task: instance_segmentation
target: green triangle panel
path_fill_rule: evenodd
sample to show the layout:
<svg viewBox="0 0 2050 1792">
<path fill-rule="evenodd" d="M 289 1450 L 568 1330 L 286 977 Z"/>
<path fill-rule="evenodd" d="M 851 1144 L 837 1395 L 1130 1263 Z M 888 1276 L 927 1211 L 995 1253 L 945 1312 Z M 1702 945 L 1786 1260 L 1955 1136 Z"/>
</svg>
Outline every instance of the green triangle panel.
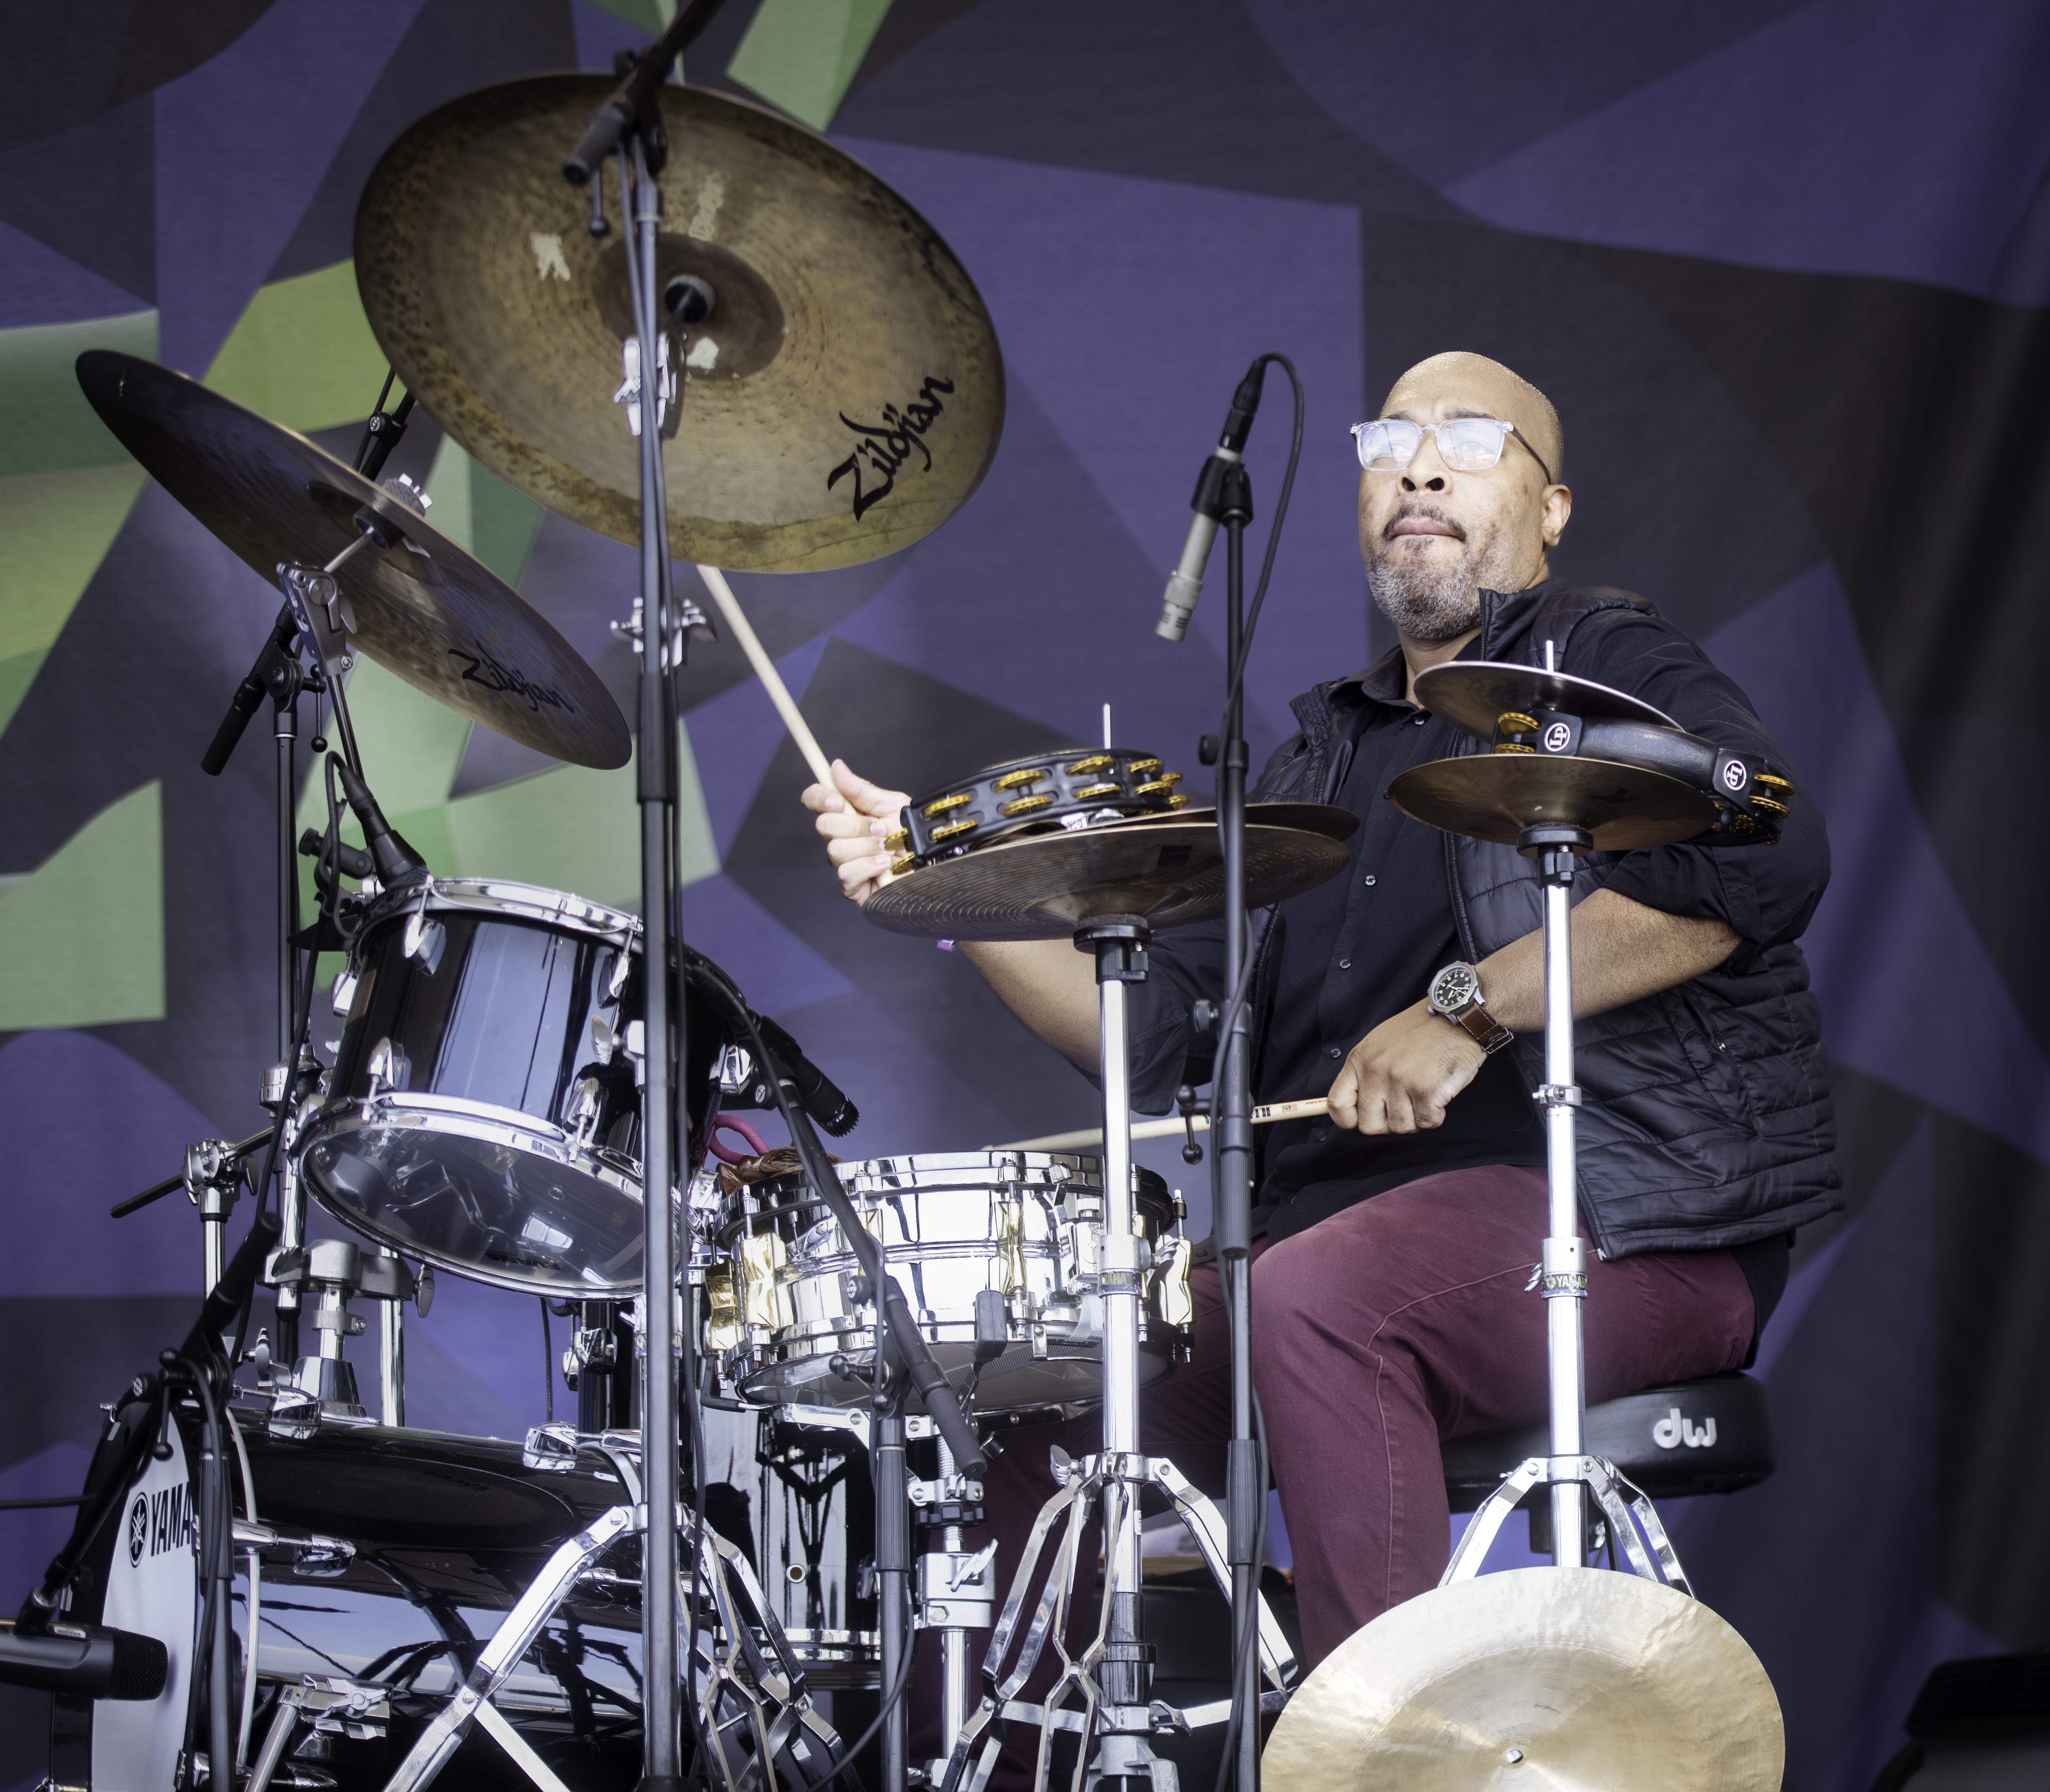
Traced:
<svg viewBox="0 0 2050 1792">
<path fill-rule="evenodd" d="M 889 8 L 891 0 L 764 0 L 726 71 L 729 78 L 818 131 L 828 129 Z"/>
<path fill-rule="evenodd" d="M 162 783 L 151 781 L 102 811 L 38 869 L 11 884 L 0 897 L 0 1030 L 77 1027 L 166 1018 Z"/>
<path fill-rule="evenodd" d="M 158 313 L 146 310 L 74 322 L 0 330 L 0 417 L 6 420 L 0 435 L 0 477 L 128 463 L 127 452 L 99 420 L 76 382 L 75 364 L 79 355 L 89 349 L 106 349 L 154 360 L 158 351 Z"/>
<path fill-rule="evenodd" d="M 263 286 L 257 290 L 206 372 L 210 388 L 289 427 L 305 433 L 334 427 L 368 418 L 388 367 L 367 321 L 351 260 L 325 268 Z"/>
</svg>

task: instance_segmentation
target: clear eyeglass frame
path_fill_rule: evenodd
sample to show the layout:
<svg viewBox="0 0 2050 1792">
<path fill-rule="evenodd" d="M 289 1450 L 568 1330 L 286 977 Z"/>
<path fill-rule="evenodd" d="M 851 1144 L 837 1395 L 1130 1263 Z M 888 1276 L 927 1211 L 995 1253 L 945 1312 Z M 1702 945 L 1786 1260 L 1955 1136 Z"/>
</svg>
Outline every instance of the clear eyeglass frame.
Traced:
<svg viewBox="0 0 2050 1792">
<path fill-rule="evenodd" d="M 1499 464 L 1509 434 L 1515 433 L 1515 424 L 1506 420 L 1478 416 L 1448 419 L 1440 423 L 1421 425 L 1404 419 L 1373 419 L 1354 425 L 1351 430 L 1362 468 L 1371 472 L 1400 472 L 1411 466 L 1426 434 L 1435 434 L 1440 457 L 1448 469 L 1456 471 L 1486 471 Z"/>
</svg>

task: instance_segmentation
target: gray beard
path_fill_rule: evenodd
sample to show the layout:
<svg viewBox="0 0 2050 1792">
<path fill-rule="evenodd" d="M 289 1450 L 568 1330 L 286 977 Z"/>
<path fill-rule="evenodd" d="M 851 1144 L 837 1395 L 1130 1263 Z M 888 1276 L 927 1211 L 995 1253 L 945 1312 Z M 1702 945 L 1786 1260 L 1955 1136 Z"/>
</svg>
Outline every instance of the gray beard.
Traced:
<svg viewBox="0 0 2050 1792">
<path fill-rule="evenodd" d="M 1452 640 L 1477 626 L 1480 621 L 1479 569 L 1464 559 L 1454 567 L 1438 571 L 1418 563 L 1395 564 L 1382 559 L 1367 565 L 1367 579 L 1376 605 L 1402 634 L 1417 641 L 1433 645 Z"/>
</svg>

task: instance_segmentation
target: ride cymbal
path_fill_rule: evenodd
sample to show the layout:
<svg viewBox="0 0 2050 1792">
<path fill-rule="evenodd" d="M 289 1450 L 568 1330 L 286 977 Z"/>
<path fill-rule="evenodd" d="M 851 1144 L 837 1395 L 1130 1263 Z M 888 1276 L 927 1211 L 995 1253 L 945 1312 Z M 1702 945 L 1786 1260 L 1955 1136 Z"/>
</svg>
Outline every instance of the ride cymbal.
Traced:
<svg viewBox="0 0 2050 1792">
<path fill-rule="evenodd" d="M 1631 1574 L 1557 1566 L 1503 1572 L 1440 1587 L 1393 1608 L 1355 1633 L 1309 1676 L 1286 1705 L 1261 1760 L 1261 1783 L 1272 1792 L 1499 1792 L 1521 1787 L 1583 1792 L 1779 1792 L 1784 1763 L 1784 1730 L 1775 1695 L 1758 1659 L 1734 1628 L 1698 1601 Z"/>
<path fill-rule="evenodd" d="M 993 455 L 1004 411 L 1002 363 L 988 315 L 970 279 L 933 228 L 879 179 L 824 138 L 747 102 L 699 89 L 665 85 L 659 97 L 668 141 L 657 267 L 665 294 L 702 282 L 712 309 L 686 333 L 679 313 L 661 320 L 683 385 L 664 454 L 672 553 L 727 568 L 793 571 L 849 566 L 911 544 L 949 517 L 975 489 Z M 616 173 L 603 170 L 604 236 L 590 235 L 592 188 L 571 189 L 561 176 L 562 161 L 616 84 L 600 76 L 540 76 L 482 89 L 434 111 L 397 140 L 372 174 L 356 220 L 356 268 L 371 327 L 406 386 L 470 454 L 553 511 L 622 541 L 639 540 L 638 449 L 614 395 L 622 384 L 622 343 L 634 333 Z"/>
<path fill-rule="evenodd" d="M 1571 675 L 1513 663 L 1448 660 L 1417 674 L 1413 685 L 1418 704 L 1483 741 L 1493 738 L 1499 718 L 1507 713 L 1530 716 L 1538 709 L 1561 711 L 1585 719 L 1631 721 L 1674 730 L 1680 725 L 1654 707 L 1627 694 Z"/>
<path fill-rule="evenodd" d="M 181 504 L 268 582 L 286 562 L 322 567 L 362 536 L 352 519 L 365 507 L 375 512 L 390 547 L 369 540 L 333 573 L 351 617 L 346 638 L 388 670 L 430 696 L 501 734 L 556 758 L 604 770 L 625 765 L 631 750 L 627 725 L 597 674 L 536 610 L 494 574 L 428 525 L 420 516 L 312 442 L 180 374 L 135 356 L 95 349 L 79 356 L 76 375 L 89 402 L 120 442 Z M 341 650 L 337 637 L 325 634 L 321 645 L 329 656 Z"/>
<path fill-rule="evenodd" d="M 1213 813 L 1192 812 L 1171 820 L 1144 819 L 1004 840 L 894 878 L 863 902 L 863 917 L 890 932 L 984 941 L 1068 937 L 1085 919 L 1105 914 L 1137 914 L 1156 930 L 1207 919 L 1224 912 L 1224 867 Z M 1248 906 L 1274 903 L 1315 887 L 1345 868 L 1348 851 L 1329 831 L 1339 825 L 1321 805 L 1280 804 L 1292 822 L 1269 825 L 1259 804 L 1250 808 L 1245 833 Z M 1299 824 L 1305 810 L 1317 812 L 1315 827 Z M 1335 814 L 1356 826 L 1356 818 L 1340 809 Z"/>
<path fill-rule="evenodd" d="M 1644 768 L 1584 757 L 1472 754 L 1416 765 L 1393 780 L 1386 794 L 1405 815 L 1451 833 L 1496 843 L 1516 845 L 1525 828 L 1549 824 L 1575 826 L 1588 831 L 1597 851 L 1620 851 L 1682 842 L 1713 828 L 1720 814 L 1715 799 L 1678 778 Z"/>
</svg>

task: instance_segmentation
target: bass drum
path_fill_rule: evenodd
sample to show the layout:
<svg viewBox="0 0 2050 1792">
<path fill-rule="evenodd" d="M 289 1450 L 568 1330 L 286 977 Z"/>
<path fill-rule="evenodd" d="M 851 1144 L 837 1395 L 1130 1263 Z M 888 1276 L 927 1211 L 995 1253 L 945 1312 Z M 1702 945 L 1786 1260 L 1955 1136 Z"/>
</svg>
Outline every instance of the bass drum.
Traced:
<svg viewBox="0 0 2050 1792">
<path fill-rule="evenodd" d="M 253 1761 L 275 1720 L 281 1693 L 312 1676 L 367 1689 L 389 1714 L 318 1729 L 302 1716 L 272 1786 L 372 1792 L 384 1785 L 557 1546 L 639 1491 L 632 1457 L 585 1445 L 548 1468 L 529 1466 L 519 1444 L 365 1425 L 325 1428 L 306 1440 L 274 1440 L 242 1414 L 240 1460 L 230 1463 L 238 1525 L 233 1612 L 243 1759 Z M 152 1704 L 54 1700 L 50 1783 L 96 1792 L 168 1792 L 184 1746 L 198 1609 L 193 1439 L 189 1434 L 145 1475 L 95 1554 L 92 1589 L 74 1607 L 81 1616 L 161 1638 L 171 1662 L 164 1696 Z M 629 1792 L 641 1773 L 640 1545 L 631 1536 L 613 1545 L 555 1611 L 493 1703 L 530 1746 L 577 1792 Z M 474 1727 L 433 1782 L 438 1792 L 526 1784 L 497 1743 Z M 813 1717 L 801 1732 L 801 1774 L 778 1756 L 785 1784 L 816 1782 L 830 1766 Z M 255 1676 L 247 1677 L 254 1561 Z M 205 1750 L 205 1704 L 196 1732 Z"/>
<path fill-rule="evenodd" d="M 859 1435 L 847 1428 L 793 1425 L 758 1411 L 732 1412 L 707 1406 L 703 1409 L 707 1521 L 746 1555 L 793 1654 L 802 1664 L 809 1685 L 823 1690 L 879 1689 L 881 1656 L 876 1593 L 868 1570 L 873 1552 L 874 1501 L 868 1454 Z"/>
<path fill-rule="evenodd" d="M 440 879 L 387 894 L 373 904 L 350 951 L 348 1015 L 323 1102 L 306 1132 L 302 1168 L 320 1201 L 347 1223 L 396 1251 L 500 1288 L 585 1299 L 637 1291 L 642 1283 L 642 1183 L 635 1066 L 626 1049 L 645 1011 L 639 918 L 560 891 L 494 879 Z M 681 1070 L 690 1112 L 680 1186 L 702 1160 L 719 1097 L 718 1064 L 728 1040 L 723 1025 L 687 976 L 684 980 L 688 1060 Z"/>
</svg>

